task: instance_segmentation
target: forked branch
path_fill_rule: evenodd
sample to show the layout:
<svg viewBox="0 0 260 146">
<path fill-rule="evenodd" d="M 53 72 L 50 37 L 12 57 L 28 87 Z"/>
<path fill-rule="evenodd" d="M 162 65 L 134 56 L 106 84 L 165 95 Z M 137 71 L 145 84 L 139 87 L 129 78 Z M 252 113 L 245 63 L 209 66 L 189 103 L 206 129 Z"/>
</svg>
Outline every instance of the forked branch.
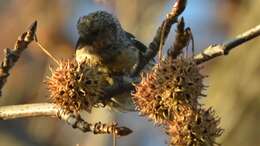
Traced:
<svg viewBox="0 0 260 146">
<path fill-rule="evenodd" d="M 162 48 L 167 38 L 171 28 L 173 24 L 177 22 L 179 15 L 184 11 L 186 6 L 187 0 L 177 0 L 174 5 L 170 13 L 167 14 L 166 19 L 165 19 L 157 30 L 155 35 L 146 52 L 140 59 L 140 61 L 134 68 L 131 75 L 132 77 L 137 76 L 138 76 L 140 72 L 148 62 L 154 58 L 157 54 L 160 49 L 161 48 Z"/>
</svg>

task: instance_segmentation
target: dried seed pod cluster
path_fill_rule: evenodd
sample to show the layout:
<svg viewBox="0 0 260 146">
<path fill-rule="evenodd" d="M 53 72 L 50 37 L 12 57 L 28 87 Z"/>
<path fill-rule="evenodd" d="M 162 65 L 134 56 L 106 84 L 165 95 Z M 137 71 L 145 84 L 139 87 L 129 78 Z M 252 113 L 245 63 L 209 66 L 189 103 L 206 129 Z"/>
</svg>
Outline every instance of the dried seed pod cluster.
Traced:
<svg viewBox="0 0 260 146">
<path fill-rule="evenodd" d="M 77 112 L 82 109 L 83 109 L 89 112 L 91 111 L 92 107 L 97 105 L 101 103 L 100 98 L 102 97 L 103 93 L 102 87 L 109 85 L 109 76 L 105 73 L 103 73 L 90 67 L 84 63 L 78 63 L 73 60 L 62 60 L 56 70 L 52 71 L 52 75 L 50 76 L 46 82 L 50 93 L 50 100 L 56 104 L 60 105 L 67 110 L 73 112 Z"/>
<path fill-rule="evenodd" d="M 221 134 L 222 129 L 218 128 L 219 120 L 214 114 L 212 109 L 204 110 L 198 100 L 203 95 L 202 92 L 204 88 L 203 81 L 204 76 L 199 73 L 200 69 L 199 68 L 192 59 L 186 59 L 182 57 L 175 59 L 167 59 L 163 61 L 158 65 L 154 67 L 152 71 L 145 76 L 139 84 L 135 85 L 136 91 L 133 95 L 133 100 L 141 115 L 147 116 L 151 120 L 152 120 L 157 124 L 164 125 L 166 129 L 166 133 L 171 137 L 170 144 L 176 146 L 185 146 L 191 144 L 195 146 L 199 146 L 203 144 L 208 144 L 213 145 L 215 138 Z"/>
<path fill-rule="evenodd" d="M 146 75 L 146 77 L 142 77 L 142 81 L 136 85 L 136 92 L 132 95 L 134 95 L 133 99 L 136 105 L 138 110 L 140 110 L 141 114 L 147 116 L 151 119 L 158 123 L 164 123 L 165 120 L 170 120 L 172 116 L 172 111 L 176 104 L 181 101 L 186 103 L 192 106 L 196 106 L 198 103 L 198 98 L 202 95 L 201 93 L 204 87 L 202 83 L 203 77 L 199 72 L 199 69 L 193 61 L 181 58 L 176 60 L 166 60 L 160 63 L 160 65 L 155 66 L 151 72 Z"/>
<path fill-rule="evenodd" d="M 175 146 L 201 146 L 203 145 L 212 146 L 216 144 L 215 139 L 221 135 L 223 131 L 219 126 L 220 120 L 215 114 L 214 110 L 211 108 L 207 109 L 201 108 L 195 109 L 184 104 L 183 105 L 179 104 L 178 107 L 179 111 L 174 114 L 175 118 L 171 121 L 169 121 L 168 125 L 166 128 L 166 133 L 169 135 L 170 139 L 170 145 Z"/>
</svg>

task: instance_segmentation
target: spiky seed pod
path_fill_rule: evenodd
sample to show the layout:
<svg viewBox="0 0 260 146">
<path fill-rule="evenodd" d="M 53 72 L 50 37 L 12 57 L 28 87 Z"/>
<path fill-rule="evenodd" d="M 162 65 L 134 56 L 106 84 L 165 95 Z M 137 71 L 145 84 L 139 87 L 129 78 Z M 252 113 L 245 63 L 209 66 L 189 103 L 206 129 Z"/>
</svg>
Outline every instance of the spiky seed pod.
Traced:
<svg viewBox="0 0 260 146">
<path fill-rule="evenodd" d="M 221 135 L 223 131 L 223 129 L 219 128 L 220 119 L 215 115 L 214 110 L 210 108 L 206 110 L 202 108 L 195 109 L 195 108 L 187 106 L 187 104 L 178 104 L 178 111 L 175 112 L 175 115 L 174 120 L 168 123 L 167 134 L 169 135 L 170 139 L 170 145 L 175 146 L 212 146 L 216 144 L 215 139 Z"/>
<path fill-rule="evenodd" d="M 162 123 L 168 120 L 171 120 L 174 115 L 172 114 L 176 104 L 180 101 L 190 105 L 190 106 L 195 107 L 198 105 L 198 98 L 203 94 L 201 94 L 204 87 L 202 82 L 203 76 L 199 73 L 199 69 L 195 63 L 191 59 L 179 58 L 175 60 L 166 60 L 161 62 L 160 65 L 155 66 L 150 73 L 148 73 L 145 77 L 143 76 L 141 81 L 139 84 L 135 85 L 136 91 L 133 95 L 133 100 L 135 104 L 141 115 L 147 116 L 156 123 Z"/>
<path fill-rule="evenodd" d="M 47 79 L 46 83 L 48 87 L 50 94 L 50 100 L 56 104 L 61 106 L 68 111 L 77 112 L 82 109 L 83 109 L 89 112 L 91 111 L 92 107 L 97 105 L 100 101 L 100 97 L 102 97 L 103 93 L 102 87 L 109 85 L 109 76 L 106 74 L 92 68 L 87 65 L 83 62 L 79 64 L 73 60 L 62 60 L 56 70 L 52 71 L 51 76 Z"/>
</svg>

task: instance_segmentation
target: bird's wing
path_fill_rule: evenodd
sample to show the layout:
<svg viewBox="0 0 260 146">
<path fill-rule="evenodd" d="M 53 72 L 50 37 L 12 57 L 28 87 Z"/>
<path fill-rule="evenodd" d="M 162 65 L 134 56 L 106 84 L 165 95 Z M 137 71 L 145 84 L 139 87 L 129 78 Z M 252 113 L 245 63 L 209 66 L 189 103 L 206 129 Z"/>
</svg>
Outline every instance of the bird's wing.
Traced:
<svg viewBox="0 0 260 146">
<path fill-rule="evenodd" d="M 125 32 L 126 36 L 131 40 L 132 40 L 132 41 L 137 49 L 138 49 L 142 52 L 144 52 L 142 53 L 146 52 L 147 48 L 142 42 L 138 41 L 134 35 L 126 31 Z"/>
</svg>

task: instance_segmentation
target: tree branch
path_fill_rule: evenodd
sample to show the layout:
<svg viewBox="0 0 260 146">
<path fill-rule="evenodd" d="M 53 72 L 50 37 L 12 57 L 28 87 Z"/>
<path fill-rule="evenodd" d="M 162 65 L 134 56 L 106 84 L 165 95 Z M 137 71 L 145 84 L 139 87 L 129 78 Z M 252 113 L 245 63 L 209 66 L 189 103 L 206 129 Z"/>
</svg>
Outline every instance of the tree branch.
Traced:
<svg viewBox="0 0 260 146">
<path fill-rule="evenodd" d="M 172 25 L 177 22 L 178 17 L 184 10 L 186 6 L 187 0 L 177 0 L 174 5 L 170 13 L 167 14 L 166 19 L 165 19 L 157 30 L 152 42 L 150 43 L 148 48 L 145 54 L 140 58 L 139 62 L 133 69 L 131 76 L 132 77 L 138 76 L 141 71 L 150 60 L 154 58 L 157 54 L 161 46 L 162 47 L 164 45 L 165 41 L 167 38 L 170 31 Z"/>
<path fill-rule="evenodd" d="M 197 64 L 200 64 L 210 60 L 216 57 L 224 55 L 228 55 L 229 52 L 234 48 L 246 42 L 259 36 L 260 34 L 260 25 L 257 25 L 257 26 L 247 31 L 242 34 L 237 36 L 235 39 L 228 42 L 222 44 L 212 45 L 211 45 L 207 48 L 206 48 L 200 53 L 196 55 L 195 56 L 194 58 Z"/>
<path fill-rule="evenodd" d="M 40 117 L 38 116 L 44 117 L 42 116 L 49 117 L 56 117 L 59 110 L 59 109 L 55 104 L 45 103 L 38 103 L 36 104 L 29 104 L 19 105 L 1 106 L 0 109 L 0 120 L 6 120 L 19 118 L 34 117 Z"/>
<path fill-rule="evenodd" d="M 132 132 L 129 128 L 125 127 L 117 127 L 117 124 L 113 124 L 109 125 L 107 124 L 103 124 L 100 122 L 98 122 L 94 124 L 89 123 L 83 120 L 81 117 L 69 112 L 66 112 L 63 108 L 51 103 L 38 103 L 34 104 L 15 105 L 7 106 L 1 106 L 0 109 L 0 120 L 5 120 L 21 118 L 36 117 L 55 117 L 65 121 L 68 124 L 75 128 L 79 129 L 84 132 L 91 132 L 95 134 L 110 134 L 114 133 L 118 135 L 119 136 L 125 136 L 131 133 Z"/>
<path fill-rule="evenodd" d="M 4 49 L 4 58 L 2 64 L 1 62 L 0 71 L 0 97 L 2 94 L 1 90 L 6 82 L 8 75 L 9 77 L 9 72 L 18 60 L 21 54 L 34 39 L 35 34 L 37 27 L 37 21 L 36 21 L 32 23 L 27 32 L 22 33 L 21 37 L 20 35 L 19 37 L 15 44 L 14 48 L 13 49 L 9 49 L 9 48 Z"/>
</svg>

